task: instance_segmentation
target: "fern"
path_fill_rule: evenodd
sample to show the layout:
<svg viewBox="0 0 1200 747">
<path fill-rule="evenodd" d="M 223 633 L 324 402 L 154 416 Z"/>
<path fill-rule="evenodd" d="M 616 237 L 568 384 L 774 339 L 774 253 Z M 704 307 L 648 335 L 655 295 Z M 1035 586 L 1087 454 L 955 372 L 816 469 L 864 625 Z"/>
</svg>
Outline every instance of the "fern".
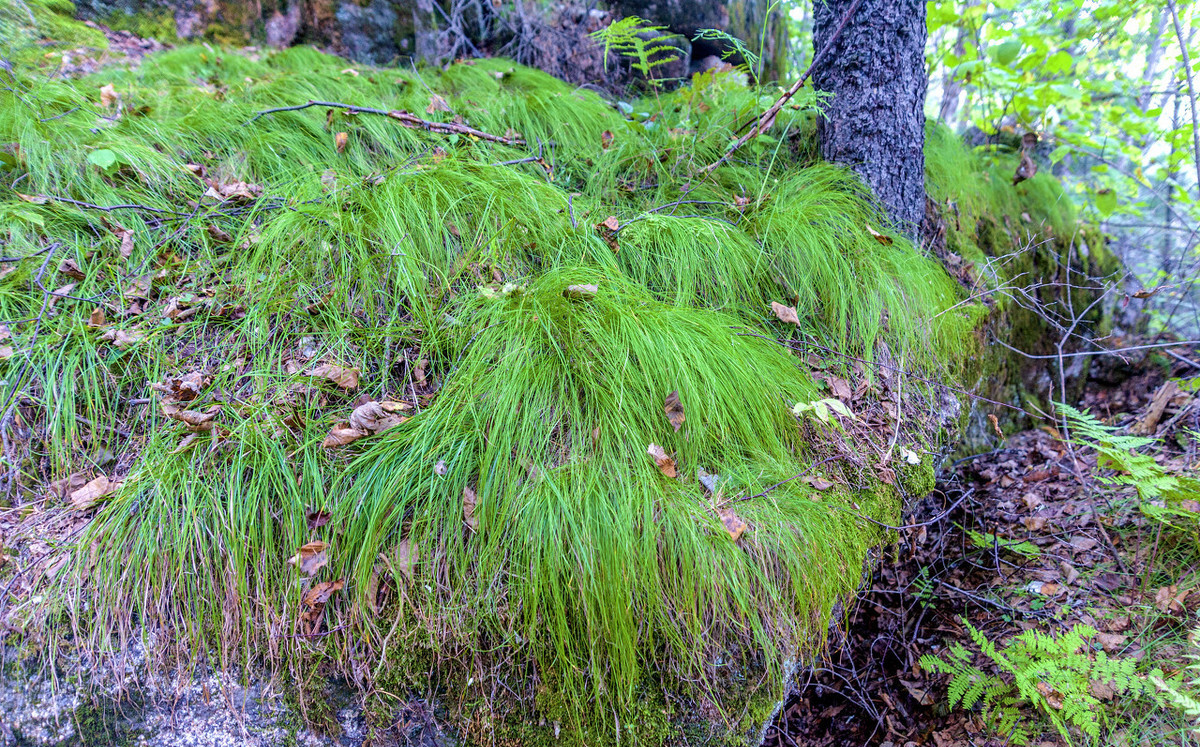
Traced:
<svg viewBox="0 0 1200 747">
<path fill-rule="evenodd" d="M 1186 668 L 1187 675 L 1191 675 L 1191 680 L 1183 681 L 1183 677 L 1177 677 L 1169 680 L 1161 676 L 1153 675 L 1149 678 L 1158 690 L 1163 701 L 1191 724 L 1193 728 L 1200 729 L 1200 655 L 1193 653 L 1187 656 L 1195 662 Z M 1200 641 L 1200 627 L 1196 627 L 1189 639 L 1193 641 Z"/>
<path fill-rule="evenodd" d="M 735 56 L 742 58 L 742 63 L 735 66 L 736 69 L 749 75 L 757 86 L 759 82 L 759 71 L 760 56 L 752 51 L 738 38 L 724 31 L 717 29 L 705 28 L 698 31 L 692 41 L 703 40 L 723 42 L 724 48 L 721 53 L 721 58 L 727 61 Z"/>
<path fill-rule="evenodd" d="M 1138 450 L 1156 443 L 1157 439 L 1118 433 L 1116 428 L 1104 425 L 1094 416 L 1064 404 L 1057 404 L 1059 411 L 1065 416 L 1072 433 L 1071 443 L 1096 450 L 1097 466 L 1109 472 L 1098 476 L 1099 482 L 1114 487 L 1132 486 L 1137 491 L 1142 512 L 1152 518 L 1169 524 L 1176 519 L 1185 519 L 1194 522 L 1199 516 L 1193 511 L 1183 510 L 1179 504 L 1182 499 L 1195 495 L 1198 485 L 1195 480 L 1177 477 L 1166 472 L 1153 457 Z"/>
<path fill-rule="evenodd" d="M 647 80 L 652 80 L 652 71 L 659 67 L 677 59 L 681 54 L 681 50 L 670 43 L 671 35 L 662 33 L 667 27 L 650 25 L 638 16 L 629 16 L 615 21 L 607 27 L 591 33 L 591 37 L 604 45 L 604 62 L 606 71 L 609 53 L 613 52 L 629 59 L 632 68 Z"/>
<path fill-rule="evenodd" d="M 1112 658 L 1102 651 L 1094 651 L 1087 641 L 1095 635 L 1094 629 L 1080 624 L 1056 637 L 1038 630 L 1026 631 L 1012 638 L 1001 648 L 964 619 L 968 635 L 979 652 L 996 666 L 998 674 L 988 674 L 974 665 L 972 653 L 960 643 L 953 643 L 941 657 L 926 655 L 921 658 L 921 666 L 932 672 L 950 675 L 947 696 L 950 707 L 975 708 L 978 704 L 985 719 L 997 733 L 1006 734 L 1013 744 L 1029 744 L 1033 732 L 1023 712 L 1031 709 L 1047 717 L 1062 737 L 1070 744 L 1072 727 L 1092 739 L 1099 739 L 1107 720 L 1107 712 L 1093 690 L 1102 686 L 1129 697 L 1155 698 L 1155 688 L 1151 681 L 1138 675 L 1134 659 Z M 1162 678 L 1157 670 L 1149 676 Z"/>
</svg>

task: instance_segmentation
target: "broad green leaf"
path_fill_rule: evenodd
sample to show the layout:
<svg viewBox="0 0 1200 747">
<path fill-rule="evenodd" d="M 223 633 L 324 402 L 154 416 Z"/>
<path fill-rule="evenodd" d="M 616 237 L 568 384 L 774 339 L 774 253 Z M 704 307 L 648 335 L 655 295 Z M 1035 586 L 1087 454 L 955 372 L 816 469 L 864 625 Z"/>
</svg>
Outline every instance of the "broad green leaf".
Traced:
<svg viewBox="0 0 1200 747">
<path fill-rule="evenodd" d="M 1114 212 L 1118 204 L 1117 194 L 1113 191 L 1109 189 L 1096 190 L 1095 197 L 1096 207 L 1103 217 L 1108 217 Z"/>
<path fill-rule="evenodd" d="M 119 158 L 115 152 L 109 149 L 99 149 L 91 152 L 87 157 L 87 160 L 94 165 L 105 171 L 108 171 L 119 162 Z"/>
</svg>

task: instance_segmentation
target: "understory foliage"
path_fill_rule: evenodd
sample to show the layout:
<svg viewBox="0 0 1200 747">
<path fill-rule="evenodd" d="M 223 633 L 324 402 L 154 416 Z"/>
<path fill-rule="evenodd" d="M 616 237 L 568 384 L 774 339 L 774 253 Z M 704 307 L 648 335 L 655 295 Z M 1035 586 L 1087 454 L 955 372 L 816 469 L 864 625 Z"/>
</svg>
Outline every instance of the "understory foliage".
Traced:
<svg viewBox="0 0 1200 747">
<path fill-rule="evenodd" d="M 879 480 L 866 450 L 845 444 L 834 425 L 796 418 L 792 407 L 824 397 L 799 350 L 833 350 L 871 363 L 884 346 L 930 378 L 957 382 L 971 365 L 981 311 L 940 265 L 901 236 L 876 236 L 885 221 L 854 177 L 807 158 L 814 100 L 781 112 L 772 131 L 703 181 L 692 176 L 723 153 L 735 127 L 756 112 L 760 97 L 731 74 L 709 73 L 624 113 L 598 96 L 497 58 L 419 71 L 365 68 L 303 48 L 271 53 L 191 46 L 150 56 L 137 69 L 111 68 L 74 80 L 16 66 L 0 96 L 0 237 L 0 371 L 4 419 L 31 432 L 6 488 L 16 502 L 47 498 L 49 507 L 88 515 L 55 582 L 67 615 L 43 618 L 81 648 L 117 654 L 137 636 L 230 667 L 265 652 L 278 662 L 336 660 L 364 690 L 382 679 L 419 691 L 456 681 L 463 708 L 490 700 L 494 678 L 514 673 L 538 684 L 516 694 L 565 727 L 598 723 L 593 738 L 607 740 L 645 693 L 670 689 L 706 699 L 721 689 L 779 694 L 783 658 L 816 651 L 838 600 L 856 589 L 867 553 L 885 538 L 876 521 L 895 523 L 903 487 Z M 367 402 L 400 414 L 381 435 L 338 442 Z M 314 100 L 411 113 L 459 131 L 403 127 L 394 116 L 324 106 L 257 114 Z M 824 492 L 794 478 L 828 460 L 838 442 L 842 453 L 817 472 L 837 479 Z M 978 162 L 947 155 L 955 182 L 969 184 Z M 685 416 L 677 428 L 663 409 L 673 394 Z M 781 323 L 770 303 L 795 309 L 795 322 Z M 486 140 L 461 129 L 464 124 L 507 141 Z M 907 430 L 905 449 L 925 447 Z M 723 714 L 732 729 L 744 713 Z"/>
<path fill-rule="evenodd" d="M 1048 718 L 1067 743 L 1072 743 L 1073 729 L 1092 739 L 1099 739 L 1107 719 L 1107 711 L 1096 694 L 1101 687 L 1108 691 L 1108 696 L 1117 695 L 1133 698 L 1154 698 L 1155 687 L 1148 677 L 1136 673 L 1137 662 L 1132 658 L 1113 657 L 1089 643 L 1097 631 L 1081 624 L 1055 635 L 1035 629 L 1025 631 L 999 646 L 964 619 L 963 625 L 973 644 L 1000 672 L 995 675 L 984 672 L 974 664 L 976 654 L 957 641 L 952 643 L 941 656 L 927 655 L 921 657 L 921 666 L 929 671 L 950 675 L 947 697 L 951 708 L 958 706 L 968 709 L 980 706 L 985 719 L 996 733 L 1005 735 L 1014 745 L 1029 744 L 1039 733 L 1027 714 L 1030 709 Z M 1161 670 L 1151 676 L 1161 679 Z"/>
</svg>

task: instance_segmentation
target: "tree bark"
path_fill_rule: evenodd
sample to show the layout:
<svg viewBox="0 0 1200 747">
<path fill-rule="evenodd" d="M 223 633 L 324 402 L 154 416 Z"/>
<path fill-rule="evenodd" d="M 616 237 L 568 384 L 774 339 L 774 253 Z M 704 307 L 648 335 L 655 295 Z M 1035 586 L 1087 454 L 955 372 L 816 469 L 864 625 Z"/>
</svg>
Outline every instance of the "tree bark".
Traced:
<svg viewBox="0 0 1200 747">
<path fill-rule="evenodd" d="M 882 203 L 897 228 L 916 237 L 925 212 L 924 165 L 924 104 L 927 86 L 924 52 L 927 33 L 925 0 L 864 0 L 827 56 L 815 69 L 813 78 L 816 89 L 834 94 L 822 118 L 818 118 L 818 136 L 825 160 L 849 166 L 859 174 Z M 853 0 L 829 0 L 814 3 L 814 49 L 821 49 L 834 34 Z"/>
</svg>

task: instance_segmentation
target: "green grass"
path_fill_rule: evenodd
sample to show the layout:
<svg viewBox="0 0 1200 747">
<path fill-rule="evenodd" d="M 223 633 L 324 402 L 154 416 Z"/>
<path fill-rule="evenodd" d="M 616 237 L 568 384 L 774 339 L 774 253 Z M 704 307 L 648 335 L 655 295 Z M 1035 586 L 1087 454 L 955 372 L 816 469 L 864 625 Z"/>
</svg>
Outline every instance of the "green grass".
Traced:
<svg viewBox="0 0 1200 747">
<path fill-rule="evenodd" d="M 30 256 L 0 278 L 0 317 L 12 331 L 15 355 L 0 363 L 4 391 L 37 428 L 21 466 L 30 501 L 41 483 L 90 466 L 126 479 L 85 530 L 58 592 L 78 644 L 115 653 L 137 634 L 171 638 L 186 662 L 213 654 L 222 664 L 328 656 L 370 680 L 405 675 L 405 646 L 438 650 L 437 666 L 466 693 L 475 658 L 493 656 L 547 688 L 571 727 L 591 723 L 603 736 L 648 686 L 719 702 L 731 679 L 772 694 L 782 689 L 782 659 L 818 653 L 836 603 L 856 589 L 867 555 L 885 535 L 853 514 L 896 519 L 901 496 L 875 476 L 868 446 L 819 470 L 846 480 L 824 493 L 791 479 L 830 454 L 835 437 L 796 420 L 791 406 L 821 396 L 804 361 L 770 338 L 787 336 L 872 360 L 880 342 L 924 372 L 954 382 L 974 349 L 978 308 L 962 306 L 960 286 L 902 237 L 885 246 L 869 234 L 886 223 L 854 177 L 786 147 L 791 133 L 810 130 L 813 110 L 782 112 L 773 131 L 703 183 L 690 177 L 720 154 L 759 97 L 725 77 L 636 103 L 629 119 L 600 97 L 500 59 L 415 71 L 365 68 L 303 48 L 268 54 L 186 47 L 148 57 L 137 70 L 111 68 L 77 80 L 51 79 L 25 66 L 0 95 L 0 142 L 9 156 L 0 203 L 3 256 Z M 407 129 L 387 117 L 316 108 L 252 118 L 257 110 L 315 99 L 412 112 L 448 123 L 452 113 L 427 114 L 432 88 L 474 127 L 493 133 L 519 132 L 530 146 L 519 148 Z M 219 403 L 218 427 L 179 452 L 185 428 L 162 415 L 147 384 L 193 371 L 207 375 L 196 409 Z M 383 436 L 330 452 L 320 442 L 361 396 L 413 403 L 416 416 Z M 304 595 L 314 582 L 346 581 L 326 607 L 325 638 L 297 637 Z M 201 164 L 210 179 L 260 184 L 264 196 L 247 204 L 209 200 L 188 164 Z M 320 360 L 358 368 L 363 385 L 350 394 L 304 375 Z M 302 543 L 329 541 L 330 564 L 310 580 L 286 562 Z M 109 327 L 143 335 L 134 345 L 118 349 L 85 323 L 101 304 Z M 729 504 L 751 528 L 737 544 L 723 529 L 715 508 Z M 666 478 L 645 451 L 652 442 L 675 456 L 681 478 Z M 663 414 L 663 399 L 678 390 L 687 421 L 677 433 Z M 28 201 L 19 194 L 144 207 L 108 213 L 51 199 Z M 110 83 L 121 97 L 122 116 L 106 120 L 99 89 Z M 770 312 L 772 300 L 798 308 L 799 328 L 782 326 Z M 721 495 L 709 497 L 696 478 L 698 468 L 721 475 Z M 477 493 L 477 531 L 463 521 L 465 487 Z M 45 288 L 75 287 L 40 318 Z M 621 227 L 613 247 L 595 227 L 611 215 Z M 597 284 L 595 298 L 565 298 L 572 284 Z M 87 159 L 102 148 L 119 161 L 106 171 Z M 148 274 L 154 289 L 144 302 L 128 291 Z M 539 146 L 553 172 L 534 162 L 498 164 L 537 155 Z M 123 229 L 134 232 L 132 255 L 120 256 Z M 307 515 L 327 511 L 329 523 L 310 530 Z M 184 319 L 169 319 L 170 307 L 202 309 Z M 66 258 L 83 268 L 81 281 L 66 276 Z M 349 134 L 344 154 L 334 148 L 337 132 Z"/>
</svg>

